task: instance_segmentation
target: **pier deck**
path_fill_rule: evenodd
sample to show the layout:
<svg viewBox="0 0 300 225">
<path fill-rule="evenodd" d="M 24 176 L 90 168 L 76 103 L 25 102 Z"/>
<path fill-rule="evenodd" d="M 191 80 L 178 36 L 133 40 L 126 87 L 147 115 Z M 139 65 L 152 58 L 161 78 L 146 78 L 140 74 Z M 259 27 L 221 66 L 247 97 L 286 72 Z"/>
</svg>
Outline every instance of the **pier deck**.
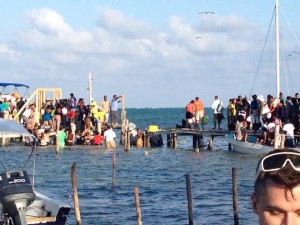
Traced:
<svg viewBox="0 0 300 225">
<path fill-rule="evenodd" d="M 197 146 L 197 144 L 204 136 L 209 137 L 211 138 L 207 147 L 208 150 L 212 150 L 213 142 L 214 138 L 217 137 L 226 136 L 226 135 L 231 133 L 232 132 L 227 130 L 209 129 L 199 129 L 179 128 L 168 128 L 166 129 L 161 129 L 158 131 L 154 132 L 150 132 L 146 131 L 145 133 L 144 140 L 144 147 L 150 147 L 150 136 L 154 134 L 158 135 L 161 134 L 166 134 L 167 136 L 167 146 L 173 148 L 177 148 L 178 144 L 177 137 L 180 136 L 192 136 L 193 138 L 193 147 Z"/>
</svg>

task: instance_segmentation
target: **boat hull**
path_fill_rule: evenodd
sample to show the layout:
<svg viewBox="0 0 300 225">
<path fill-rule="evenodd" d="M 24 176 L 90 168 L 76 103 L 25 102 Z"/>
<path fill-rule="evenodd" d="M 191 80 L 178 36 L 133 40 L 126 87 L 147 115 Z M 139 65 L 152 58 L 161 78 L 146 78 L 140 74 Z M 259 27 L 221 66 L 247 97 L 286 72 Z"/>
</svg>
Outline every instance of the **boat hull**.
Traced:
<svg viewBox="0 0 300 225">
<path fill-rule="evenodd" d="M 226 141 L 230 144 L 232 145 L 233 149 L 237 152 L 245 154 L 250 154 L 257 155 L 266 154 L 275 149 L 274 148 L 273 146 L 267 146 L 256 143 L 246 142 L 242 142 L 235 139 L 233 134 L 230 134 L 226 136 Z"/>
<path fill-rule="evenodd" d="M 35 192 L 36 197 L 32 204 L 27 208 L 26 213 L 26 220 L 28 225 L 64 225 L 67 223 L 68 217 L 70 211 L 70 207 L 68 204 L 64 204 L 60 202 L 47 197 L 39 193 Z M 0 225 L 4 225 L 5 224 L 5 220 L 0 220 Z"/>
</svg>

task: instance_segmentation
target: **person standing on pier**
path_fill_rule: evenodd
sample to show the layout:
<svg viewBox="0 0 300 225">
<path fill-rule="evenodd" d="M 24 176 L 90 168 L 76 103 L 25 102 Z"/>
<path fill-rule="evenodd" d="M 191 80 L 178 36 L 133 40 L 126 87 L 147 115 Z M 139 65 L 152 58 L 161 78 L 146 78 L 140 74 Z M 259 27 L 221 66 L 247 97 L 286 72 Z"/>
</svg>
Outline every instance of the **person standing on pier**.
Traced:
<svg viewBox="0 0 300 225">
<path fill-rule="evenodd" d="M 117 121 L 118 123 L 118 103 L 122 101 L 118 100 L 118 99 L 122 97 L 122 96 L 113 95 L 113 99 L 111 101 L 111 106 L 112 126 L 114 126 L 118 124 Z"/>
<path fill-rule="evenodd" d="M 107 97 L 105 94 L 104 97 L 100 104 L 100 111 L 104 113 L 105 114 L 104 119 L 104 124 L 107 124 L 109 120 L 110 109 L 110 105 L 111 107 L 109 100 L 108 102 Z"/>
<path fill-rule="evenodd" d="M 204 125 L 203 124 L 202 119 L 204 116 L 204 106 L 203 102 L 198 98 L 200 97 L 196 97 L 195 100 L 194 104 L 195 114 L 195 128 L 199 129 L 199 125 L 198 127 L 200 121 L 201 121 L 201 125 L 202 129 L 204 129 Z"/>
<path fill-rule="evenodd" d="M 219 96 L 215 96 L 215 99 L 212 104 L 213 114 L 214 112 L 214 118 L 213 123 L 214 121 L 214 127 L 211 129 L 216 129 L 216 125 L 218 122 L 218 129 L 222 130 L 221 125 L 221 124 L 223 117 L 224 117 L 222 112 L 223 110 L 223 102 L 217 97 Z"/>
</svg>

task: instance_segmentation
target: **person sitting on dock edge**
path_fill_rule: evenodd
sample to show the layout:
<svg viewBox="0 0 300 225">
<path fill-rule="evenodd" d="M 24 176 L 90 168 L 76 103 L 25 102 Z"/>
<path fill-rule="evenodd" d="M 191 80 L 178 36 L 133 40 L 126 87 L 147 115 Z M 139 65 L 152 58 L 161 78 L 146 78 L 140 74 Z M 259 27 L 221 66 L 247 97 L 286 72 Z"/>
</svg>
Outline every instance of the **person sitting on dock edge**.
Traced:
<svg viewBox="0 0 300 225">
<path fill-rule="evenodd" d="M 271 152 L 260 160 L 256 170 L 256 177 L 254 187 L 254 191 L 252 194 L 252 204 L 253 212 L 259 217 L 259 225 L 295 225 L 300 224 L 300 218 L 299 214 L 300 210 L 300 153 L 290 149 L 280 150 L 278 149 Z"/>
</svg>

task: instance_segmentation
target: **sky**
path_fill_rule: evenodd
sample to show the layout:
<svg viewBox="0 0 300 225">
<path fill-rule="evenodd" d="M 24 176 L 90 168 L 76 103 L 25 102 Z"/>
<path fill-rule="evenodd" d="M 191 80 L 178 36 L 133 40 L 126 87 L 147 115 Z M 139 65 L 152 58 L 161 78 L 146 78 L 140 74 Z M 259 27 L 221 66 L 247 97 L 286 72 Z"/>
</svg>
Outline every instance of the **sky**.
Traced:
<svg viewBox="0 0 300 225">
<path fill-rule="evenodd" d="M 216 94 L 226 104 L 230 98 L 255 94 L 262 95 L 272 94 L 276 97 L 275 74 L 274 29 L 271 20 L 276 0 L 143 0 L 28 0 L 24 1 L 14 0 L 6 1 L 0 0 L 1 5 L 0 14 L 0 82 L 11 82 L 28 84 L 32 93 L 37 88 L 62 88 L 64 98 L 68 98 L 71 92 L 78 98 L 82 97 L 88 101 L 88 74 L 92 73 L 92 97 L 99 103 L 106 94 L 110 100 L 113 95 L 125 95 L 125 108 L 162 107 L 183 107 L 197 96 L 204 101 L 205 107 L 210 107 Z M 299 21 L 300 1 L 280 0 L 279 13 L 282 45 L 281 62 L 288 67 L 281 66 L 281 90 L 285 96 L 299 92 L 300 52 L 299 40 L 300 36 Z M 270 38 L 266 38 L 270 26 Z"/>
</svg>

